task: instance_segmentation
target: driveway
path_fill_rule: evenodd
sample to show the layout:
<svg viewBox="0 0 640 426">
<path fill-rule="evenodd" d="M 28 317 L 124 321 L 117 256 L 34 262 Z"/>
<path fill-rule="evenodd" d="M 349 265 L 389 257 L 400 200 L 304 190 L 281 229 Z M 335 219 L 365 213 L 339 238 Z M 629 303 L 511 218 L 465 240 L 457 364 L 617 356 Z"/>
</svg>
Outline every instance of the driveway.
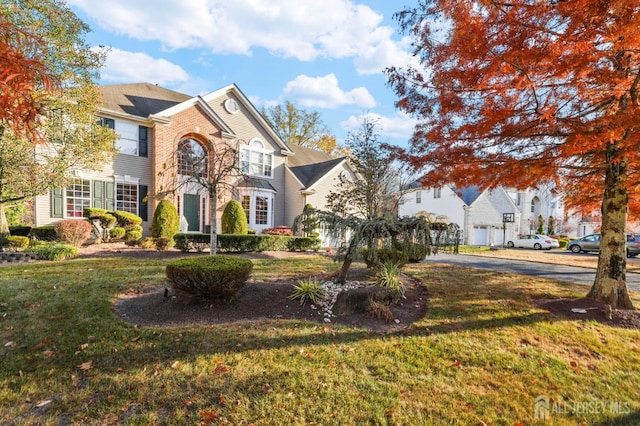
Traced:
<svg viewBox="0 0 640 426">
<path fill-rule="evenodd" d="M 434 256 L 429 256 L 425 259 L 424 263 L 441 263 L 460 266 L 484 269 L 488 269 L 500 272 L 513 273 L 587 285 L 592 286 L 595 276 L 595 269 L 520 260 L 507 259 L 475 255 L 453 254 L 444 254 L 440 253 Z M 630 291 L 640 292 L 640 274 L 634 273 L 627 273 L 627 286 Z"/>
</svg>

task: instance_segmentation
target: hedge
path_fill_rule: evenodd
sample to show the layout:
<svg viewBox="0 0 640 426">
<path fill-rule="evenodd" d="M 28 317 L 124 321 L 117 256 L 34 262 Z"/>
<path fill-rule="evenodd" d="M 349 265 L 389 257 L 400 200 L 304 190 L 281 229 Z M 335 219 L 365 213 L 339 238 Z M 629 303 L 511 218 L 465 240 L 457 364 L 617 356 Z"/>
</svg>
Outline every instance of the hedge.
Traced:
<svg viewBox="0 0 640 426">
<path fill-rule="evenodd" d="M 217 249 L 221 252 L 234 253 L 251 252 L 274 251 L 293 251 L 316 250 L 319 248 L 319 242 L 317 238 L 303 237 L 295 237 L 275 235 L 258 234 L 254 235 L 218 234 L 217 237 L 218 244 Z M 174 236 L 176 247 L 182 251 L 186 252 L 194 250 L 201 251 L 210 246 L 210 235 L 198 233 L 179 233 Z"/>
</svg>

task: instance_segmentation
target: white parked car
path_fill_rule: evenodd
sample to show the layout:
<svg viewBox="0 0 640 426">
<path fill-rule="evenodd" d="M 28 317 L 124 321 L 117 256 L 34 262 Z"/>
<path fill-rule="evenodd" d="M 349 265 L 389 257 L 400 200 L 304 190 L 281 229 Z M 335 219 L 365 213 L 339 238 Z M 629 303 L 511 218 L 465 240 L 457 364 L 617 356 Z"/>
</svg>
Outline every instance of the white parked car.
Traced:
<svg viewBox="0 0 640 426">
<path fill-rule="evenodd" d="M 559 247 L 559 241 L 546 235 L 536 234 L 531 234 L 529 235 L 524 235 L 517 239 L 508 241 L 507 243 L 507 247 L 530 248 L 538 250 L 545 249 L 549 250 L 550 249 Z"/>
</svg>

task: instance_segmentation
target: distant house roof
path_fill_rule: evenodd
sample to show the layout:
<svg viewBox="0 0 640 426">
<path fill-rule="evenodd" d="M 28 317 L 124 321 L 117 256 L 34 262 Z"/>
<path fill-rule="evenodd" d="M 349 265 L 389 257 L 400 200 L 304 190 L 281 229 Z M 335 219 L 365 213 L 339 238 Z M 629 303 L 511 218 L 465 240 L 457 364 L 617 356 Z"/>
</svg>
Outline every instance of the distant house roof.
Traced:
<svg viewBox="0 0 640 426">
<path fill-rule="evenodd" d="M 467 206 L 470 206 L 480 196 L 481 192 L 478 186 L 469 186 L 462 188 L 452 188 L 455 193 L 460 197 Z"/>
<path fill-rule="evenodd" d="M 125 114 L 139 117 L 146 118 L 150 115 L 155 114 L 192 98 L 192 96 L 160 87 L 149 83 L 136 83 L 132 84 L 106 85 L 99 87 L 102 93 L 103 99 L 102 109 L 121 114 Z"/>
<path fill-rule="evenodd" d="M 299 181 L 303 184 L 305 188 L 309 188 L 328 173 L 339 164 L 346 160 L 346 157 L 338 158 L 334 158 L 325 152 L 291 144 L 290 148 L 294 155 L 289 157 L 288 162 L 289 168 Z"/>
</svg>

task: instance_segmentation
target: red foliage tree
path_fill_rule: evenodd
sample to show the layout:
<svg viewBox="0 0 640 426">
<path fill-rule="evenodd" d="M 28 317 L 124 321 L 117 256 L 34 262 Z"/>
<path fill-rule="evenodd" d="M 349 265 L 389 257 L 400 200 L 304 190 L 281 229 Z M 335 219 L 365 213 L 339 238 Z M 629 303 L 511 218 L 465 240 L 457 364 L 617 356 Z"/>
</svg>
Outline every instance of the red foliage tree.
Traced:
<svg viewBox="0 0 640 426">
<path fill-rule="evenodd" d="M 33 35 L 16 27 L 13 23 L 0 18 L 0 130 L 5 126 L 11 128 L 16 134 L 37 137 L 35 128 L 41 107 L 41 98 L 46 95 L 47 91 L 53 88 L 54 84 L 42 59 L 46 50 L 46 43 Z"/>
<path fill-rule="evenodd" d="M 552 180 L 565 193 L 568 206 L 591 206 L 600 204 L 602 212 L 602 235 L 600 256 L 594 284 L 588 296 L 620 308 L 633 308 L 626 286 L 626 243 L 625 232 L 628 208 L 639 211 L 640 132 L 640 4 L 638 0 L 510 1 L 422 0 L 416 8 L 409 8 L 396 14 L 400 27 L 414 37 L 415 54 L 421 64 L 415 67 L 387 69 L 389 83 L 399 97 L 397 107 L 421 119 L 415 129 L 410 149 L 402 153 L 416 168 L 426 168 L 425 183 L 478 184 L 483 187 L 502 185 L 524 188 Z"/>
</svg>

